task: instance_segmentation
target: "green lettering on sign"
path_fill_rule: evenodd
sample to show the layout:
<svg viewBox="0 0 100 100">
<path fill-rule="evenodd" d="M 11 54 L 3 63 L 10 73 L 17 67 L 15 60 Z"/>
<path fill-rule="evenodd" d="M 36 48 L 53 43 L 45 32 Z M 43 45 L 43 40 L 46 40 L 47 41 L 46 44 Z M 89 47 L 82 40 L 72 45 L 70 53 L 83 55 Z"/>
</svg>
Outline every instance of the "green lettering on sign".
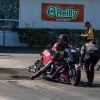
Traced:
<svg viewBox="0 0 100 100">
<path fill-rule="evenodd" d="M 47 16 L 50 17 L 54 18 L 55 17 L 67 17 L 72 19 L 76 19 L 78 15 L 78 13 L 79 11 L 72 8 L 69 8 L 63 9 L 58 6 L 49 6 L 46 10 Z"/>
</svg>

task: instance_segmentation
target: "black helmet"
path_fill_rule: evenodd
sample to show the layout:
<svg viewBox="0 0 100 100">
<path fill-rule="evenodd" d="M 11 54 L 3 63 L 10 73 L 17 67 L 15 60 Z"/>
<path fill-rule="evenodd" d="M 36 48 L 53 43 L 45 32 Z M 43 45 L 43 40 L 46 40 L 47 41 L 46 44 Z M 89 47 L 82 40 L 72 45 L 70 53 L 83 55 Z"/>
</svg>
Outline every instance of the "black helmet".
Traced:
<svg viewBox="0 0 100 100">
<path fill-rule="evenodd" d="M 89 41 L 93 44 L 96 44 L 96 41 L 94 40 Z"/>
<path fill-rule="evenodd" d="M 65 34 L 61 34 L 58 39 L 58 43 L 62 43 L 60 42 L 66 41 L 68 44 L 68 36 Z"/>
</svg>

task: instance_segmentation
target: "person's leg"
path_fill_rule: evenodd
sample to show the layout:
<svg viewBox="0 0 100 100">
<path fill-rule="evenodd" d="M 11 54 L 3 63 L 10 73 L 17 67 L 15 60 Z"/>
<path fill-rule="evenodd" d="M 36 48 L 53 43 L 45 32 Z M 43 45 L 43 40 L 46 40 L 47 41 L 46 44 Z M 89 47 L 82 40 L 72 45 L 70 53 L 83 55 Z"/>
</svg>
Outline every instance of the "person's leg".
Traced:
<svg viewBox="0 0 100 100">
<path fill-rule="evenodd" d="M 86 59 L 84 63 L 85 67 L 85 70 L 88 81 L 89 82 L 91 77 L 89 67 L 91 63 L 91 58 L 87 59 Z"/>
<path fill-rule="evenodd" d="M 90 66 L 90 68 L 91 80 L 93 83 L 94 75 L 94 68 L 98 61 L 99 61 L 99 57 L 93 57 L 92 62 Z"/>
</svg>

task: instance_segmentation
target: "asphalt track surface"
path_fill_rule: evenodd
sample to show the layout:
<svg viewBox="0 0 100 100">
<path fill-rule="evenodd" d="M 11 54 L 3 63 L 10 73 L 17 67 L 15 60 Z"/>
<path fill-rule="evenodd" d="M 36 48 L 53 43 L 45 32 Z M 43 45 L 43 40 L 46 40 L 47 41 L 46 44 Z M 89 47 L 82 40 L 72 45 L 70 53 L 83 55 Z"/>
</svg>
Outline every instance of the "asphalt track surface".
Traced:
<svg viewBox="0 0 100 100">
<path fill-rule="evenodd" d="M 0 100 L 100 100 L 100 70 L 98 71 L 96 71 L 97 68 L 100 64 L 100 62 L 96 65 L 95 70 L 95 75 L 93 87 L 85 87 L 84 84 L 87 81 L 86 76 L 84 70 L 82 70 L 81 80 L 79 85 L 77 86 L 73 86 L 70 84 L 65 84 L 56 82 L 52 82 L 47 80 L 41 79 L 40 77 L 34 80 L 30 80 L 30 76 L 34 74 L 29 72 L 28 71 L 28 67 L 34 64 L 35 61 L 40 58 L 39 53 L 42 50 L 35 50 L 33 53 L 33 49 L 30 53 L 30 50 L 27 50 L 23 52 L 23 48 L 21 52 L 21 50 L 8 50 L 8 51 L 4 49 L 4 53 L 3 50 L 0 54 Z"/>
</svg>

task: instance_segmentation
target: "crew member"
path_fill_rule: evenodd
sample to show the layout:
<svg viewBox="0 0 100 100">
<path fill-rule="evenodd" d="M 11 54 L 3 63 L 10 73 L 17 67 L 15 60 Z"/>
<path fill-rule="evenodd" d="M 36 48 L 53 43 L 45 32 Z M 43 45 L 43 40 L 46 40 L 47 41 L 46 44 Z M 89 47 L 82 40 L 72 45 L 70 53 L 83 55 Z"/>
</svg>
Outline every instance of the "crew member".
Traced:
<svg viewBox="0 0 100 100">
<path fill-rule="evenodd" d="M 95 66 L 98 62 L 100 58 L 100 52 L 99 48 L 96 47 L 96 42 L 93 40 L 90 41 L 90 42 L 82 46 L 81 51 L 81 58 L 80 62 L 78 66 L 81 66 L 81 62 L 82 64 L 84 61 L 86 75 L 87 77 L 88 83 L 87 81 L 86 86 L 91 86 L 93 82 L 94 76 L 94 68 Z"/>
<path fill-rule="evenodd" d="M 94 30 L 89 22 L 85 22 L 84 27 L 86 28 L 86 32 L 81 34 L 81 38 L 82 36 L 83 38 L 84 39 L 86 43 L 92 41 L 90 40 L 94 40 Z"/>
</svg>

